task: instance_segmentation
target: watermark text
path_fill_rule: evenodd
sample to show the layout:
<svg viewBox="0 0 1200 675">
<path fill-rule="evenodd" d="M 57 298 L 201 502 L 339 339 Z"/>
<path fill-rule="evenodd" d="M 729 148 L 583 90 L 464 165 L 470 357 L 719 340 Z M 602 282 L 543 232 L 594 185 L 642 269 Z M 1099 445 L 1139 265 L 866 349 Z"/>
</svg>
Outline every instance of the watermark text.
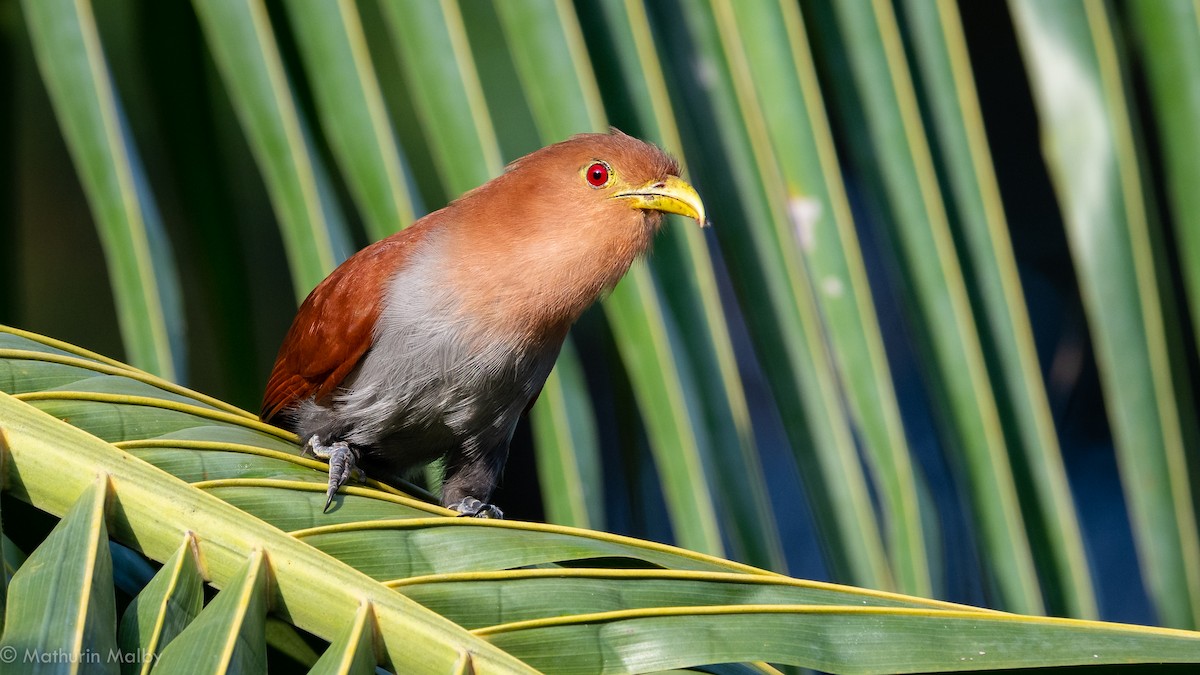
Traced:
<svg viewBox="0 0 1200 675">
<path fill-rule="evenodd" d="M 20 648 L 10 645 L 0 646 L 0 663 L 5 664 L 21 663 L 38 664 L 63 664 L 142 663 L 156 661 L 159 655 L 140 648 L 133 651 L 124 651 L 119 649 L 103 650 L 84 649 L 80 651 L 56 650 L 45 650 L 29 648 Z"/>
</svg>

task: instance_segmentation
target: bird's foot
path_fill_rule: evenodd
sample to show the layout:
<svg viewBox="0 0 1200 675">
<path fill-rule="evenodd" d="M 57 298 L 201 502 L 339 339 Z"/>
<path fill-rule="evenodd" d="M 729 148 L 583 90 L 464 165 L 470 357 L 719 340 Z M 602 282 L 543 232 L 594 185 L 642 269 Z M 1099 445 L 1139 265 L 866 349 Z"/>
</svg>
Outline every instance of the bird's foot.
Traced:
<svg viewBox="0 0 1200 675">
<path fill-rule="evenodd" d="M 308 440 L 303 449 L 304 454 L 310 454 L 316 458 L 328 461 L 329 465 L 329 480 L 323 512 L 327 512 L 337 491 L 352 478 L 356 481 L 364 480 L 365 474 L 356 466 L 360 455 L 346 441 L 338 441 L 325 446 L 317 435 L 313 435 Z"/>
<path fill-rule="evenodd" d="M 450 509 L 458 512 L 460 516 L 482 518 L 503 519 L 503 513 L 499 508 L 494 505 L 482 502 L 472 497 L 464 497 L 461 501 L 449 507 Z"/>
</svg>

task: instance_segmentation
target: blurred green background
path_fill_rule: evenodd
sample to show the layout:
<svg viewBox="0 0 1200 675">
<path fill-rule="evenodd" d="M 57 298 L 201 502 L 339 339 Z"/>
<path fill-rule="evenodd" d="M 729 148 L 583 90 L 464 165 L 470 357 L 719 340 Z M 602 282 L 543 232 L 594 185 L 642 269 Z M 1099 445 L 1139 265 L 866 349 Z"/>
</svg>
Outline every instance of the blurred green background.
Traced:
<svg viewBox="0 0 1200 675">
<path fill-rule="evenodd" d="M 667 223 L 652 258 L 582 320 L 529 424 L 522 423 L 497 501 L 510 517 L 568 523 L 666 541 L 790 573 L 1004 609 L 1196 628 L 1200 623 L 1200 545 L 1197 541 L 1196 321 L 1200 319 L 1200 138 L 1200 19 L 1190 2 L 851 0 L 846 2 L 691 0 L 652 1 L 151 0 L 0 0 L 0 176 L 0 322 L 46 334 L 132 363 L 253 411 L 296 304 L 340 259 L 502 170 L 503 163 L 574 133 L 615 127 L 661 144 L 682 159 L 715 224 L 703 233 L 684 221 Z"/>
</svg>

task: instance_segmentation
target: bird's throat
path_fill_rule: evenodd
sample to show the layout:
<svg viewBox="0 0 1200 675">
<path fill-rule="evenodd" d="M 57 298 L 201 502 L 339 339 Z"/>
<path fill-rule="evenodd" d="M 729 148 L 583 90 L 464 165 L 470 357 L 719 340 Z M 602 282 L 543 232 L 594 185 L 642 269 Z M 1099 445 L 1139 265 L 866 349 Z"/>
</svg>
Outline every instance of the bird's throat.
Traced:
<svg viewBox="0 0 1200 675">
<path fill-rule="evenodd" d="M 453 271 L 455 287 L 463 289 L 463 309 L 496 331 L 534 343 L 561 341 L 567 330 L 582 313 L 622 278 L 636 258 L 647 250 L 658 223 L 635 213 L 637 219 L 614 227 L 600 226 L 573 230 L 562 228 L 552 236 L 522 238 L 508 237 L 476 249 L 468 256 L 457 256 Z"/>
</svg>

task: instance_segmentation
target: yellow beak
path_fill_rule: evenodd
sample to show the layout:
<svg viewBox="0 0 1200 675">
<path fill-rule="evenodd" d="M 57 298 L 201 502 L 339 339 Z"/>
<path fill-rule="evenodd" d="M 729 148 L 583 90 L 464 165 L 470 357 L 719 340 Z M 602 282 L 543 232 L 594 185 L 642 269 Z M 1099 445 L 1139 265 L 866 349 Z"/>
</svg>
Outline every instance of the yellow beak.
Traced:
<svg viewBox="0 0 1200 675">
<path fill-rule="evenodd" d="M 678 214 L 695 220 L 703 227 L 708 225 L 703 204 L 695 189 L 687 182 L 675 176 L 670 176 L 664 181 L 652 181 L 638 188 L 615 193 L 611 198 L 628 200 L 633 208 Z"/>
</svg>

